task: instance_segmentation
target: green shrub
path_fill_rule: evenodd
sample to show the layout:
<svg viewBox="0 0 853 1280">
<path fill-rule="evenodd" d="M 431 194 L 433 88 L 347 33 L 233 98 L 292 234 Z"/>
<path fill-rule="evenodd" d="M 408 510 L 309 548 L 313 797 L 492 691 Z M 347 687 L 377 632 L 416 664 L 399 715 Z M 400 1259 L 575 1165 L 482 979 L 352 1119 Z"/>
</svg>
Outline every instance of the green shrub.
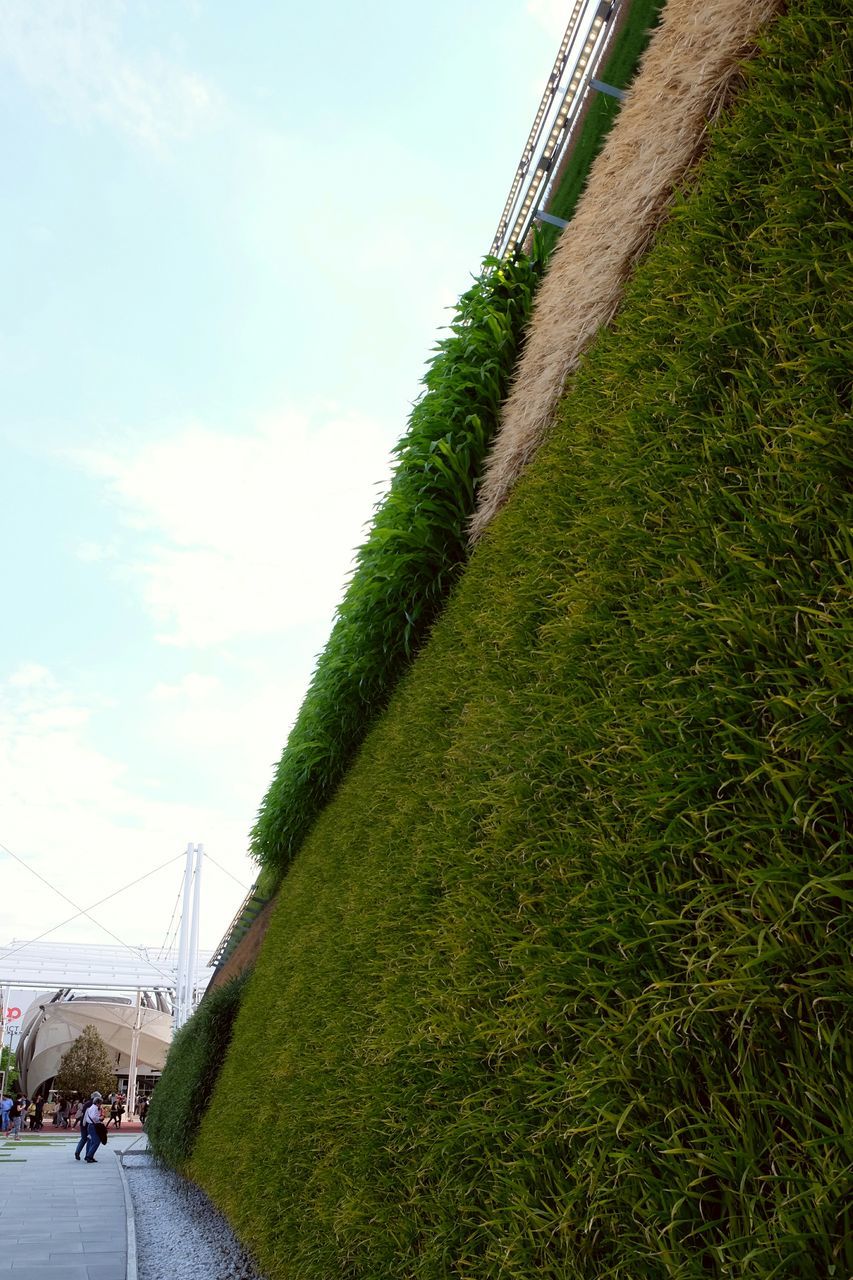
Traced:
<svg viewBox="0 0 853 1280">
<path fill-rule="evenodd" d="M 58 1092 L 67 1095 L 78 1094 L 85 1099 L 94 1091 L 100 1091 L 104 1097 L 115 1089 L 115 1076 L 113 1054 L 94 1024 L 87 1024 L 62 1056 L 54 1081 L 54 1086 Z"/>
<path fill-rule="evenodd" d="M 376 714 L 385 706 L 391 691 L 427 633 L 467 556 L 466 526 L 474 507 L 474 485 L 497 425 L 498 415 L 518 353 L 540 268 L 538 259 L 519 255 L 505 263 L 486 258 L 481 274 L 458 304 L 449 335 L 439 342 L 424 381 L 424 393 L 413 409 L 407 434 L 396 448 L 397 463 L 390 491 L 379 507 L 367 540 L 359 552 L 356 568 L 255 827 L 251 846 L 265 869 L 284 871 L 323 804 L 329 799 Z"/>
<path fill-rule="evenodd" d="M 618 320 L 584 359 L 552 434 L 476 552 L 440 620 L 289 870 L 221 1078 L 190 1166 L 273 1277 L 306 1280 L 573 1280 L 819 1280 L 851 1274 L 842 1212 L 850 1172 L 847 1133 L 849 890 L 845 819 L 850 800 L 850 564 L 846 361 L 841 343 L 850 288 L 844 198 L 847 6 L 802 0 L 773 27 L 733 115 L 716 129 L 693 191 L 678 199 L 669 224 L 637 272 Z M 229 1106 L 238 1090 L 256 1101 L 250 1112 Z"/>
<path fill-rule="evenodd" d="M 163 1074 L 152 1097 L 146 1127 L 150 1145 L 157 1156 L 178 1170 L 184 1168 L 189 1158 L 231 1039 L 234 1023 L 249 975 L 245 972 L 207 994 L 193 1015 L 176 1034 L 170 1048 Z"/>
</svg>

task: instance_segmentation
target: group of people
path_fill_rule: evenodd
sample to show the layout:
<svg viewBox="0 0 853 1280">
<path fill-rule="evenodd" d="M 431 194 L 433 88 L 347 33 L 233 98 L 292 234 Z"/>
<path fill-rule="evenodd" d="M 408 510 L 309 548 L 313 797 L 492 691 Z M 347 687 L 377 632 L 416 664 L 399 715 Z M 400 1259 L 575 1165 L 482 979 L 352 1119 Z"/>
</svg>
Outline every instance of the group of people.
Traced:
<svg viewBox="0 0 853 1280">
<path fill-rule="evenodd" d="M 87 1099 L 82 1099 L 76 1093 L 70 1098 L 60 1095 L 57 1101 L 53 1119 L 54 1125 L 63 1128 L 77 1128 L 80 1124 Z M 121 1093 L 109 1093 L 105 1105 L 101 1099 L 105 1112 L 108 1105 L 109 1110 L 106 1122 L 107 1128 L 111 1123 L 115 1129 L 120 1129 L 126 1110 L 126 1096 Z"/>
<path fill-rule="evenodd" d="M 70 1097 L 59 1095 L 53 1113 L 53 1126 L 65 1129 L 81 1127 L 81 1138 L 75 1154 L 78 1159 L 94 1125 L 100 1126 L 102 1135 L 92 1148 L 91 1158 L 94 1162 L 94 1151 L 100 1143 L 106 1141 L 106 1131 L 110 1125 L 120 1130 L 126 1110 L 126 1099 L 123 1093 L 109 1094 L 105 1104 L 100 1092 L 96 1091 L 84 1099 L 75 1094 Z M 15 1141 L 20 1140 L 22 1129 L 39 1130 L 43 1128 L 44 1116 L 44 1097 L 39 1093 L 32 1101 L 22 1094 L 0 1098 L 0 1133 L 10 1135 Z M 143 1125 L 147 1117 L 148 1099 L 140 1098 L 136 1111 Z M 98 1115 L 89 1116 L 95 1106 Z M 87 1148 L 87 1162 L 91 1156 Z"/>
<path fill-rule="evenodd" d="M 32 1101 L 22 1094 L 12 1097 L 3 1097 L 0 1101 L 0 1133 L 11 1133 L 13 1139 L 18 1141 L 28 1119 L 30 1130 L 40 1130 L 43 1126 L 43 1117 L 44 1099 L 39 1093 Z"/>
<path fill-rule="evenodd" d="M 109 1113 L 109 1117 L 106 1122 L 108 1128 L 111 1123 L 117 1129 L 121 1128 L 122 1119 L 125 1113 L 126 1107 L 126 1099 L 124 1094 L 120 1093 L 108 1095 Z"/>
<path fill-rule="evenodd" d="M 57 1098 L 53 1114 L 53 1125 L 63 1129 L 69 1129 L 75 1122 L 75 1116 L 76 1094 L 72 1099 L 60 1094 Z"/>
</svg>

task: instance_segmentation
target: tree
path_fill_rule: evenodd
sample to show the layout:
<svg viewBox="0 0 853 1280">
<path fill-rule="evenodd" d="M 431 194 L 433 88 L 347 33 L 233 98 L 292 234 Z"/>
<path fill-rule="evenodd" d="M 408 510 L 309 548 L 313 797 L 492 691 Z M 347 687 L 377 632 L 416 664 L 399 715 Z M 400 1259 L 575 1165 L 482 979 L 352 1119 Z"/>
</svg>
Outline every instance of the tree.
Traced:
<svg viewBox="0 0 853 1280">
<path fill-rule="evenodd" d="M 6 1074 L 5 1081 L 5 1093 L 8 1095 L 18 1090 L 19 1084 L 15 1055 L 11 1048 L 4 1046 L 0 1052 L 0 1072 L 5 1070 Z"/>
<path fill-rule="evenodd" d="M 115 1074 L 111 1052 L 93 1024 L 88 1024 L 62 1057 L 53 1086 L 62 1093 L 76 1092 L 84 1097 L 96 1089 L 105 1095 L 115 1088 Z"/>
</svg>

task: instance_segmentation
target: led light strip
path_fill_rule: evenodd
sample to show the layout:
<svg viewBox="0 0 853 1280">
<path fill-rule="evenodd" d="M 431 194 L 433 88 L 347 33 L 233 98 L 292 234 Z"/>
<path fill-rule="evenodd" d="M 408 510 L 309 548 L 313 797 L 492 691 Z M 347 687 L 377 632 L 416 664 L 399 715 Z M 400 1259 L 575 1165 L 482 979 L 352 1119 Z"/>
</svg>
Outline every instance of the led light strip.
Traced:
<svg viewBox="0 0 853 1280">
<path fill-rule="evenodd" d="M 554 68 L 560 67 L 560 78 L 570 62 L 569 53 L 594 6 L 595 10 L 582 46 L 575 59 L 569 81 L 562 93 L 562 101 L 535 164 L 531 170 L 531 162 L 541 139 L 544 123 L 558 96 L 559 81 L 555 81 L 552 73 L 515 176 L 490 252 L 497 257 L 507 257 L 525 239 L 538 206 L 538 198 L 548 187 L 563 150 L 570 139 L 589 85 L 607 41 L 611 22 L 620 0 L 608 5 L 588 0 L 581 13 L 581 4 L 576 3 Z"/>
<path fill-rule="evenodd" d="M 559 87 L 580 22 L 582 11 L 587 0 L 576 0 L 575 4 L 553 67 L 541 99 L 506 201 L 492 248 L 496 252 L 507 230 L 518 192 L 528 172 L 531 159 L 535 153 L 546 118 L 558 94 Z"/>
</svg>

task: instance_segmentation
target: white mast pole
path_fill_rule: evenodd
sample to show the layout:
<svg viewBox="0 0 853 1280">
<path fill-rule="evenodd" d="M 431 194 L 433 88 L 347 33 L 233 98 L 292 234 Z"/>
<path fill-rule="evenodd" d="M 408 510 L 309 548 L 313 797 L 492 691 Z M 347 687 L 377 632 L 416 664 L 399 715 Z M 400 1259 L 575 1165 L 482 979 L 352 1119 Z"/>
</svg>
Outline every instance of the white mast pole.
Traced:
<svg viewBox="0 0 853 1280">
<path fill-rule="evenodd" d="M 184 878 L 182 914 L 179 938 L 179 948 L 177 969 L 174 1020 L 175 1030 L 179 1029 L 186 1020 L 187 961 L 189 946 L 191 891 L 194 847 L 192 843 L 187 844 Z"/>
<path fill-rule="evenodd" d="M 137 989 L 134 1025 L 132 1029 L 127 1101 L 127 1118 L 129 1122 L 132 1118 L 135 1110 L 136 1102 L 138 1066 L 138 1051 L 141 1025 L 142 993 L 141 989 Z"/>
<path fill-rule="evenodd" d="M 196 986 L 198 978 L 198 951 L 200 908 L 200 896 L 202 865 L 204 853 L 202 844 L 197 844 L 196 853 L 192 921 L 188 959 L 188 977 L 187 990 L 188 994 L 187 1009 L 187 1018 L 194 1011 L 196 1002 Z"/>
</svg>

